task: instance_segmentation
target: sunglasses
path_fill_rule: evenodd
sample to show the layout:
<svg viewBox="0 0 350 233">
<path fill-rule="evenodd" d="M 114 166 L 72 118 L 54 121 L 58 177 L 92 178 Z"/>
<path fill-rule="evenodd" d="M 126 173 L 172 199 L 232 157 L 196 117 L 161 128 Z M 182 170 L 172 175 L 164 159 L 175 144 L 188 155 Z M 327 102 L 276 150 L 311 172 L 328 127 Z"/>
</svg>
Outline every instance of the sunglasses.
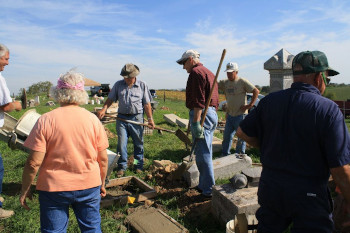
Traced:
<svg viewBox="0 0 350 233">
<path fill-rule="evenodd" d="M 325 85 L 328 85 L 330 82 L 330 78 L 326 77 L 325 72 L 321 72 L 323 80 L 324 80 Z"/>
</svg>

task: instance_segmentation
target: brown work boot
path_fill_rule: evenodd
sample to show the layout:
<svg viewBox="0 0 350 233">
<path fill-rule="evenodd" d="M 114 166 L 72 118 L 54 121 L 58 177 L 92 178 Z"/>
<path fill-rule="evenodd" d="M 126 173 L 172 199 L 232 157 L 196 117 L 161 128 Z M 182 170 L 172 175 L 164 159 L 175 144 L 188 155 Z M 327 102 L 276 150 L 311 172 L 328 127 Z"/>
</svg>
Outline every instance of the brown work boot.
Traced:
<svg viewBox="0 0 350 233">
<path fill-rule="evenodd" d="M 2 202 L 4 202 L 4 198 L 0 196 L 0 202 L 4 203 Z"/>
<path fill-rule="evenodd" d="M 124 176 L 124 170 L 118 170 L 117 173 L 117 177 L 119 178 L 123 176 Z"/>
<path fill-rule="evenodd" d="M 5 210 L 1 208 L 0 209 L 0 219 L 5 219 L 11 217 L 13 214 L 14 216 L 14 211 L 10 210 Z"/>
</svg>

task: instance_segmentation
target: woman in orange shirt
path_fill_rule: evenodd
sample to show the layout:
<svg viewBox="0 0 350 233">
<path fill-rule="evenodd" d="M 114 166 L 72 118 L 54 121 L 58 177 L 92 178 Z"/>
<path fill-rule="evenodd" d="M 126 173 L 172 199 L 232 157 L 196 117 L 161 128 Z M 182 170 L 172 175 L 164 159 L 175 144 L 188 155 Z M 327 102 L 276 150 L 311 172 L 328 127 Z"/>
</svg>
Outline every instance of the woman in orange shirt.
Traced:
<svg viewBox="0 0 350 233">
<path fill-rule="evenodd" d="M 101 218 L 99 213 L 100 199 L 106 195 L 105 182 L 107 167 L 107 156 L 108 140 L 104 128 L 96 116 L 78 105 L 86 103 L 88 95 L 84 89 L 84 78 L 82 74 L 70 71 L 58 78 L 57 86 L 53 90 L 52 95 L 61 106 L 41 116 L 36 123 L 24 144 L 31 151 L 24 168 L 22 180 L 22 190 L 20 198 L 20 202 L 23 207 L 29 210 L 26 200 L 32 183 L 39 169 L 36 188 L 39 192 L 41 232 L 66 232 L 68 224 L 69 206 L 72 206 L 82 232 L 101 232 Z"/>
</svg>

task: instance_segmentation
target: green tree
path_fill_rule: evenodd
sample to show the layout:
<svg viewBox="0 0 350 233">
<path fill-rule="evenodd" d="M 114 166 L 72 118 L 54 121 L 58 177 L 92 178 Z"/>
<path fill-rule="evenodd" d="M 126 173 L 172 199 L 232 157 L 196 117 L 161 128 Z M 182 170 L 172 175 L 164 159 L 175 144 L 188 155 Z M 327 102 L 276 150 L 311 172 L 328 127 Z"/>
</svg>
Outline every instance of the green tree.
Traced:
<svg viewBox="0 0 350 233">
<path fill-rule="evenodd" d="M 46 93 L 48 93 L 50 89 L 53 85 L 51 82 L 47 81 L 43 82 L 39 82 L 32 85 L 28 88 L 28 90 L 27 94 L 32 95 L 36 95 Z"/>
</svg>

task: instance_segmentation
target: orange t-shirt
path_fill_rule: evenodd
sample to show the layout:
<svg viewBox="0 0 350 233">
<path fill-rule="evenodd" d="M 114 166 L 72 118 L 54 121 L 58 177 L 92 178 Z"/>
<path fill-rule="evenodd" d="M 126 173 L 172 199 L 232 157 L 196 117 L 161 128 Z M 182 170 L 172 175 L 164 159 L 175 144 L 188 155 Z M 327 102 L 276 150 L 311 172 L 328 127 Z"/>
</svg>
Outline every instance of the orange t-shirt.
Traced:
<svg viewBox="0 0 350 233">
<path fill-rule="evenodd" d="M 87 189 L 101 185 L 101 181 L 99 165 L 97 161 L 99 151 L 102 151 L 109 147 L 107 136 L 103 126 L 97 117 L 85 109 L 77 106 L 69 105 L 71 106 L 60 107 L 41 116 L 23 145 L 32 150 L 45 153 L 44 159 L 40 168 L 36 186 L 37 190 L 54 192 L 55 191 L 71 191 Z"/>
</svg>

